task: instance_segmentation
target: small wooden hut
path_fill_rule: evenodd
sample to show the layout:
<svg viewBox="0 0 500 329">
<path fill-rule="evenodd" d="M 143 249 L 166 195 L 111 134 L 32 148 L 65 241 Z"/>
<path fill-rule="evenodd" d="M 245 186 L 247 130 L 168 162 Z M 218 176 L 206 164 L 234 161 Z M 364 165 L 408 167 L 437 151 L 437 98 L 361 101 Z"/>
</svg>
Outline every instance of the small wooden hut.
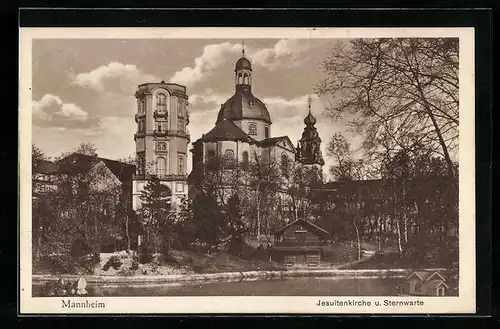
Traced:
<svg viewBox="0 0 500 329">
<path fill-rule="evenodd" d="M 324 247 L 328 244 L 331 235 L 325 230 L 309 221 L 304 219 L 298 219 L 280 228 L 274 232 L 274 246 L 272 260 L 282 262 L 286 265 L 291 267 L 296 266 L 300 266 L 315 267 L 320 265 L 321 260 Z"/>
<path fill-rule="evenodd" d="M 434 271 L 416 271 L 407 277 L 407 279 L 409 286 L 409 295 L 428 296 L 446 296 L 449 288 L 446 283 L 446 279 L 438 272 Z"/>
</svg>

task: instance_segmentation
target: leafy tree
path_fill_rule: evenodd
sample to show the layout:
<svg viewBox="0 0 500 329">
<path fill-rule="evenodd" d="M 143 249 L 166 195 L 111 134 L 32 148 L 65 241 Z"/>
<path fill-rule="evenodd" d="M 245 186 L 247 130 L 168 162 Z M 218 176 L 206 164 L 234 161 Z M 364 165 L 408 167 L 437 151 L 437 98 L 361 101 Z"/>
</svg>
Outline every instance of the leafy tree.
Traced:
<svg viewBox="0 0 500 329">
<path fill-rule="evenodd" d="M 152 176 L 141 192 L 141 206 L 138 212 L 139 212 L 146 235 L 146 244 L 154 247 L 156 252 L 158 252 L 160 247 L 168 248 L 171 242 L 171 234 L 170 234 L 173 222 L 173 219 L 170 213 L 171 208 L 170 204 L 171 192 L 167 186 L 161 184 L 160 180 Z"/>
<path fill-rule="evenodd" d="M 244 235 L 247 231 L 247 228 L 243 220 L 243 215 L 241 207 L 241 203 L 238 195 L 234 194 L 229 199 L 226 208 L 226 213 L 225 211 L 227 222 L 228 228 L 229 242 L 229 251 L 234 254 L 241 256 L 243 246 L 244 242 Z"/>
<path fill-rule="evenodd" d="M 197 195 L 193 201 L 193 219 L 196 230 L 196 236 L 197 240 L 206 245 L 206 249 L 208 253 L 217 248 L 224 237 L 225 226 L 224 217 L 220 210 L 216 195 L 212 189 L 207 191 L 203 191 Z"/>
</svg>

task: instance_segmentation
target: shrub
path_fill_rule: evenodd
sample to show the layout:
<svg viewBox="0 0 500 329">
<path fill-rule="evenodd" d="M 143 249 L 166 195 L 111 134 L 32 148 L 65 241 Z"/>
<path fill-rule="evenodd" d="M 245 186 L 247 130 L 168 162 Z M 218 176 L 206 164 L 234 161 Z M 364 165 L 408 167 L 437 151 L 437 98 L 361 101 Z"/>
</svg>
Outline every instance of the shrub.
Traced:
<svg viewBox="0 0 500 329">
<path fill-rule="evenodd" d="M 72 257 L 81 257 L 87 255 L 91 253 L 91 247 L 87 241 L 82 237 L 80 237 L 76 239 L 72 242 L 70 253 Z"/>
<path fill-rule="evenodd" d="M 106 263 L 103 267 L 103 270 L 106 271 L 111 267 L 116 270 L 117 270 L 121 267 L 122 263 L 119 256 L 112 256 Z"/>
<path fill-rule="evenodd" d="M 134 259 L 132 262 L 130 269 L 134 271 L 138 270 L 139 268 L 139 263 L 138 261 Z"/>
<path fill-rule="evenodd" d="M 146 245 L 142 245 L 139 249 L 139 261 L 141 264 L 145 264 L 150 263 L 153 259 L 153 249 Z"/>
</svg>

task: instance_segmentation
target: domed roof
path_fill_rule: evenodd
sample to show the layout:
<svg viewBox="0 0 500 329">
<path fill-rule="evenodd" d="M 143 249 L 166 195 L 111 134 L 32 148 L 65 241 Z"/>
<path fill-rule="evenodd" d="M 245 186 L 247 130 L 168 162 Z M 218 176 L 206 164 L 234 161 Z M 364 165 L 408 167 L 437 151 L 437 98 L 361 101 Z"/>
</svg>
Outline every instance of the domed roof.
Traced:
<svg viewBox="0 0 500 329">
<path fill-rule="evenodd" d="M 314 125 L 316 124 L 316 120 L 313 115 L 312 117 L 312 115 L 310 111 L 309 113 L 304 120 L 305 125 L 310 126 L 310 125 Z"/>
<path fill-rule="evenodd" d="M 251 93 L 249 86 L 244 86 L 247 88 L 237 88 L 236 93 L 222 105 L 218 115 L 216 124 L 225 119 L 234 121 L 237 120 L 248 119 L 265 121 L 270 124 L 272 123 L 269 113 L 265 104 Z"/>
<path fill-rule="evenodd" d="M 247 58 L 243 57 L 242 57 L 236 62 L 235 67 L 235 71 L 242 69 L 246 69 L 251 71 L 252 70 L 251 63 Z"/>
</svg>

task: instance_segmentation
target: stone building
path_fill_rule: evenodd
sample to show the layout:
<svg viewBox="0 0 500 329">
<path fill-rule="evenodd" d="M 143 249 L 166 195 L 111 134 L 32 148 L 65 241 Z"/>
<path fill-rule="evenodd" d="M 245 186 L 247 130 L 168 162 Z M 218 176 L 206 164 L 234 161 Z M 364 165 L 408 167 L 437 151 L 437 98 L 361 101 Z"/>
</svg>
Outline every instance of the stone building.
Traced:
<svg viewBox="0 0 500 329">
<path fill-rule="evenodd" d="M 283 169 L 292 163 L 298 164 L 308 168 L 317 168 L 317 176 L 322 176 L 322 167 L 324 163 L 320 148 L 321 140 L 315 126 L 316 120 L 311 113 L 311 101 L 309 97 L 309 112 L 304 121 L 305 125 L 304 131 L 296 149 L 288 136 L 273 136 L 273 122 L 267 105 L 254 95 L 252 89 L 252 77 L 254 72 L 250 60 L 246 57 L 243 49 L 243 56 L 237 60 L 234 70 L 234 81 L 235 87 L 234 94 L 222 104 L 215 121 L 215 126 L 193 143 L 192 154 L 193 169 L 189 176 L 190 192 L 190 197 L 195 196 L 197 182 L 201 181 L 206 167 L 215 159 L 221 159 L 225 164 L 229 163 L 242 164 L 242 167 L 251 162 L 259 159 L 265 162 L 278 162 Z M 296 216 L 287 216 L 279 220 L 286 221 Z M 286 198 L 286 194 L 279 197 Z M 286 209 L 282 213 L 291 211 Z"/>
<path fill-rule="evenodd" d="M 188 98 L 185 87 L 174 83 L 166 83 L 162 81 L 158 83 L 146 83 L 139 85 L 135 95 L 137 99 L 137 111 L 135 118 L 137 125 L 137 130 L 134 136 L 136 147 L 136 154 L 137 168 L 133 184 L 133 209 L 138 209 L 141 203 L 141 192 L 150 177 L 155 176 L 159 178 L 162 184 L 170 189 L 172 206 L 178 203 L 181 198 L 187 195 L 188 190 L 187 181 L 187 146 L 190 141 L 187 125 L 189 124 L 189 115 L 187 110 Z"/>
</svg>

